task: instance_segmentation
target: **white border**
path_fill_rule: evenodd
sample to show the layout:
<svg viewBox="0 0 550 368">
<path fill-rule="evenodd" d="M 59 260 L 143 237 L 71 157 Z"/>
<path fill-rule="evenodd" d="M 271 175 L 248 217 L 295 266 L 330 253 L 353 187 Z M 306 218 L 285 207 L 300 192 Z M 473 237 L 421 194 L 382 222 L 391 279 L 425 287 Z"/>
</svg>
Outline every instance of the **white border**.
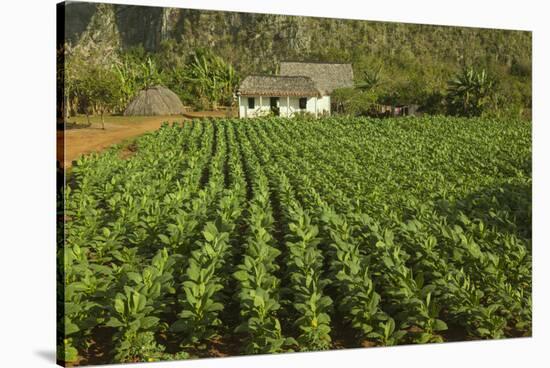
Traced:
<svg viewBox="0 0 550 368">
<path fill-rule="evenodd" d="M 0 158 L 3 170 L 0 182 L 0 242 L 2 249 L 0 257 L 0 367 L 34 367 L 53 366 L 55 343 L 55 178 L 54 174 L 55 136 L 54 124 L 55 108 L 55 0 L 34 0 L 5 2 L 0 13 L 1 57 L 1 100 Z M 364 366 L 405 367 L 519 367 L 548 365 L 544 349 L 549 343 L 549 333 L 548 260 L 548 222 L 544 216 L 550 204 L 548 190 L 550 183 L 544 160 L 550 157 L 548 148 L 550 119 L 548 106 L 549 94 L 549 43 L 548 14 L 543 1 L 487 1 L 471 0 L 435 1 L 403 0 L 363 1 L 279 0 L 275 1 L 215 0 L 150 0 L 146 1 L 104 1 L 117 3 L 303 15 L 360 19 L 528 30 L 534 31 L 533 131 L 534 173 L 533 221 L 534 255 L 534 338 L 527 339 L 384 348 L 233 358 L 206 359 L 184 362 L 139 364 L 131 367 L 305 367 Z"/>
</svg>

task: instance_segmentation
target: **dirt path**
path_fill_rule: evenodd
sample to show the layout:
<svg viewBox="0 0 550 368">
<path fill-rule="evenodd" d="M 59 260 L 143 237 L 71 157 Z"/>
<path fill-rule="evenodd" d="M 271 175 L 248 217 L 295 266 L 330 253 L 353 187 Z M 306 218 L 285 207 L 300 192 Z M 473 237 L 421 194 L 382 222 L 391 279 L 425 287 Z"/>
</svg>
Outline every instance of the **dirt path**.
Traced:
<svg viewBox="0 0 550 368">
<path fill-rule="evenodd" d="M 73 160 L 77 159 L 80 155 L 103 150 L 115 144 L 123 141 L 157 129 L 166 121 L 170 122 L 187 120 L 183 117 L 167 116 L 155 116 L 153 117 L 110 117 L 106 119 L 105 130 L 101 129 L 101 124 L 94 117 L 91 127 L 87 128 L 72 129 L 57 132 L 57 143 L 62 145 L 64 138 L 65 148 L 64 167 L 70 167 Z M 57 157 L 58 161 L 62 160 L 62 153 L 58 152 Z M 73 120 L 83 123 L 83 118 L 77 118 Z"/>
</svg>

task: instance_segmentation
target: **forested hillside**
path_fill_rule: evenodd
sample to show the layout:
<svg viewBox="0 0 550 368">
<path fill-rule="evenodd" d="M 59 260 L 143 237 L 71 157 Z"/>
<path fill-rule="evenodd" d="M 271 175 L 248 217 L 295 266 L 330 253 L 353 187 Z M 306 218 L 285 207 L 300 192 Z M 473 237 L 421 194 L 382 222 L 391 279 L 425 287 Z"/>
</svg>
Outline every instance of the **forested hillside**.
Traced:
<svg viewBox="0 0 550 368">
<path fill-rule="evenodd" d="M 87 47 L 100 44 L 102 48 L 117 50 L 118 54 L 129 53 L 153 56 L 159 67 L 167 72 L 184 65 L 188 57 L 198 49 L 208 49 L 234 67 L 240 78 L 251 73 L 274 73 L 280 60 L 294 60 L 352 62 L 357 80 L 361 79 L 365 71 L 379 70 L 386 100 L 397 102 L 426 104 L 441 97 L 450 78 L 464 67 L 482 68 L 499 81 L 502 104 L 530 108 L 531 92 L 531 32 L 351 20 L 226 12 L 182 9 L 82 3 L 69 3 L 66 8 L 66 40 L 73 46 Z"/>
</svg>

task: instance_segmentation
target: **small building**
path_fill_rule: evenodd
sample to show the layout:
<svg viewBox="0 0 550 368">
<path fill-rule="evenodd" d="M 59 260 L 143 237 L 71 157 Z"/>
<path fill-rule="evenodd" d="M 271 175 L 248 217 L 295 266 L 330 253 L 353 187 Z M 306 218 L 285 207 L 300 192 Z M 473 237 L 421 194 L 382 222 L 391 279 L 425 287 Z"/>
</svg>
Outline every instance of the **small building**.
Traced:
<svg viewBox="0 0 550 368">
<path fill-rule="evenodd" d="M 418 115 L 418 113 L 419 105 L 415 104 L 410 104 L 408 105 L 402 105 L 396 106 L 397 111 L 394 112 L 394 116 L 414 116 Z"/>
<path fill-rule="evenodd" d="M 287 62 L 281 62 L 278 75 L 252 75 L 245 78 L 240 85 L 237 93 L 239 101 L 239 114 L 240 118 L 263 116 L 270 114 L 278 116 L 291 117 L 298 113 L 309 113 L 316 117 L 320 115 L 331 115 L 331 104 L 330 95 L 335 88 L 353 87 L 353 72 L 351 64 L 333 63 Z"/>
<path fill-rule="evenodd" d="M 378 105 L 376 109 L 376 116 L 383 117 L 388 117 L 409 116 L 415 116 L 419 115 L 418 108 L 419 110 L 419 105 L 415 104 L 410 104 L 408 105 Z"/>
<path fill-rule="evenodd" d="M 319 100 L 321 94 L 310 78 L 303 76 L 282 76 L 278 75 L 272 76 L 252 75 L 245 78 L 242 82 L 238 91 L 239 107 L 239 117 L 255 117 L 264 116 L 272 114 L 277 116 L 290 117 L 299 112 L 308 112 L 316 116 L 321 113 L 327 110 L 330 106 L 322 105 Z"/>
<path fill-rule="evenodd" d="M 376 104 L 368 115 L 376 117 L 385 117 L 408 116 L 419 116 L 420 114 L 419 110 L 419 106 L 414 104 L 408 105 L 386 105 Z"/>
</svg>

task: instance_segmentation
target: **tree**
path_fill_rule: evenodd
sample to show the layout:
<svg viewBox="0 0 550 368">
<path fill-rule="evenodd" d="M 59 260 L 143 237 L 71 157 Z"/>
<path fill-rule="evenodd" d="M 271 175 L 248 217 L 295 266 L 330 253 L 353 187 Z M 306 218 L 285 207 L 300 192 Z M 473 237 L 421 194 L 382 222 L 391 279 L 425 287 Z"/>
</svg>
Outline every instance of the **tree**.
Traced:
<svg viewBox="0 0 550 368">
<path fill-rule="evenodd" d="M 86 97 L 94 106 L 96 111 L 100 113 L 102 124 L 102 129 L 105 129 L 104 114 L 113 110 L 117 105 L 120 98 L 121 90 L 120 80 L 115 72 L 114 68 L 99 66 L 91 66 L 88 71 L 82 84 L 83 88 L 83 93 Z"/>
<path fill-rule="evenodd" d="M 91 102 L 90 97 L 91 99 L 90 93 L 91 87 L 90 89 L 89 84 L 93 81 L 85 75 L 82 75 L 79 79 L 75 81 L 72 92 L 76 98 L 80 106 L 83 110 L 86 116 L 88 125 L 90 125 L 90 112 Z"/>
<path fill-rule="evenodd" d="M 447 97 L 447 105 L 450 113 L 455 115 L 468 116 L 480 116 L 490 105 L 493 101 L 495 96 L 496 84 L 494 80 L 490 78 L 484 69 L 478 72 L 472 68 L 466 68 L 457 74 L 455 78 L 448 82 Z"/>
<path fill-rule="evenodd" d="M 63 92 L 63 116 L 65 123 L 71 115 L 71 104 L 77 96 L 77 87 L 81 80 L 80 71 L 85 64 L 84 59 L 80 53 L 68 44 L 64 44 L 63 47 L 58 50 L 58 70 L 57 75 L 58 79 L 58 83 L 61 83 Z"/>
<path fill-rule="evenodd" d="M 376 115 L 377 113 L 376 106 L 377 108 L 377 97 L 375 93 L 371 91 L 367 92 L 354 88 L 342 88 L 334 90 L 331 96 L 331 100 L 336 104 L 338 112 L 355 116 L 358 115 Z"/>
<path fill-rule="evenodd" d="M 63 84 L 64 100 L 64 109 L 65 121 L 72 113 L 76 113 L 83 110 L 88 115 L 91 107 L 96 105 L 92 97 L 92 93 L 95 89 L 94 79 L 100 74 L 97 70 L 104 70 L 111 74 L 114 65 L 119 64 L 119 58 L 115 47 L 101 43 L 90 42 L 74 46 L 69 43 L 65 43 L 62 48 L 58 50 L 59 64 L 58 77 Z M 121 85 L 115 81 L 115 85 Z"/>
<path fill-rule="evenodd" d="M 68 103 L 69 97 L 68 88 L 66 80 L 66 73 L 65 50 L 65 45 L 59 47 L 56 51 L 56 66 L 57 70 L 56 75 L 57 101 L 57 114 L 58 122 L 59 124 L 59 119 L 62 119 L 64 123 L 68 117 Z"/>
</svg>

